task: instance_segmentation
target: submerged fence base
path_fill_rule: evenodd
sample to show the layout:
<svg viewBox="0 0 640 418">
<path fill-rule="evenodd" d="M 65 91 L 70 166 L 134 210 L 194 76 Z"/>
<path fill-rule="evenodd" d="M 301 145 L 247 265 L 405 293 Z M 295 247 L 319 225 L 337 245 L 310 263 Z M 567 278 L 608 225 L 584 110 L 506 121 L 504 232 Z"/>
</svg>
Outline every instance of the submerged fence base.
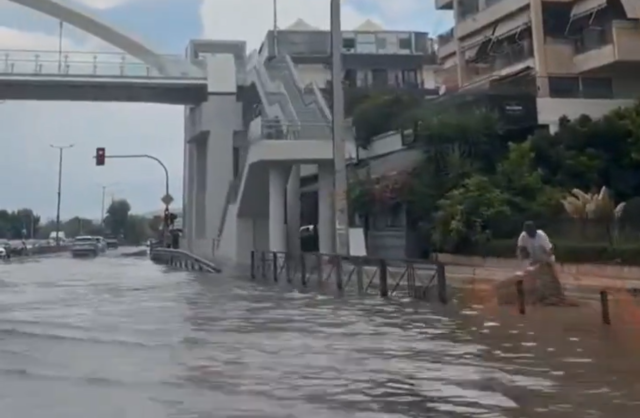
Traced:
<svg viewBox="0 0 640 418">
<path fill-rule="evenodd" d="M 220 273 L 222 270 L 213 263 L 209 261 L 188 252 L 179 249 L 159 248 L 160 247 L 151 249 L 150 254 L 150 259 L 155 263 L 167 265 L 173 267 L 191 271 L 196 271 L 214 273 Z"/>
<path fill-rule="evenodd" d="M 425 300 L 433 298 L 444 304 L 448 302 L 445 270 L 444 265 L 424 260 L 391 260 L 318 253 L 304 253 L 297 255 L 282 252 L 262 251 L 251 251 L 251 276 L 253 280 L 285 281 L 290 284 L 300 285 L 305 288 L 313 286 L 320 289 L 342 292 L 353 289 L 359 294 L 377 294 L 382 297 L 387 297 L 400 294 L 417 299 Z"/>
</svg>

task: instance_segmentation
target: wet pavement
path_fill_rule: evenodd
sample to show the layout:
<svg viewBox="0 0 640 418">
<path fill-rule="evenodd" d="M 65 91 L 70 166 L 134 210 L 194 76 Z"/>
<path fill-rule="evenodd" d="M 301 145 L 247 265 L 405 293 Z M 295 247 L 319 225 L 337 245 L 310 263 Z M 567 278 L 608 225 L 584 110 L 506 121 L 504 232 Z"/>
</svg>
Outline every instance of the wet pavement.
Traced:
<svg viewBox="0 0 640 418">
<path fill-rule="evenodd" d="M 640 408 L 640 339 L 631 308 L 626 307 L 624 320 L 614 308 L 613 327 L 603 327 L 595 307 L 532 310 L 523 317 L 510 311 L 489 306 L 460 309 L 399 300 L 324 296 L 264 285 L 239 278 L 172 271 L 141 258 L 125 258 L 111 252 L 106 256 L 87 260 L 56 256 L 0 263 L 0 410 L 3 417 L 38 418 L 166 418 L 250 417 L 261 418 L 495 417 L 524 418 L 636 417 Z"/>
</svg>

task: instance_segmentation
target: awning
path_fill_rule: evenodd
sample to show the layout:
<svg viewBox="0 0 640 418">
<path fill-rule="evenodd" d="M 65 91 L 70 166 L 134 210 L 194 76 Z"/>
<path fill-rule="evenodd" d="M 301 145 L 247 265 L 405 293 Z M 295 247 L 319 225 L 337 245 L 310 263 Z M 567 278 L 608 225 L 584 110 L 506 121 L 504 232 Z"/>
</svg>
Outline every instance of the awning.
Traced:
<svg viewBox="0 0 640 418">
<path fill-rule="evenodd" d="M 481 46 L 484 42 L 492 39 L 497 25 L 493 25 L 468 38 L 460 41 L 462 50 L 465 58 L 470 59 L 474 58 Z"/>
<path fill-rule="evenodd" d="M 621 0 L 621 2 L 625 10 L 628 19 L 640 19 L 640 2 L 637 0 Z"/>
<path fill-rule="evenodd" d="M 507 20 L 505 20 L 499 23 L 498 24 L 494 33 L 494 38 L 502 38 L 506 36 L 510 35 L 519 30 L 531 25 L 530 14 L 527 9 L 527 12 L 518 14 Z"/>
<path fill-rule="evenodd" d="M 594 12 L 607 6 L 607 0 L 582 0 L 575 4 L 571 12 L 571 19 L 573 20 L 580 17 Z M 631 3 L 635 0 L 630 0 Z"/>
</svg>

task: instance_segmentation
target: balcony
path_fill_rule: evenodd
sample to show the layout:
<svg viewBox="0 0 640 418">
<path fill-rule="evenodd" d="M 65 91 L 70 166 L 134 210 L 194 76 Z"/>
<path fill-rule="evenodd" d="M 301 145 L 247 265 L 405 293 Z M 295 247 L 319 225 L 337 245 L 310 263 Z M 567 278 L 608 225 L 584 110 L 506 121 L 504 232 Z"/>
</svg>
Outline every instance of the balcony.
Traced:
<svg viewBox="0 0 640 418">
<path fill-rule="evenodd" d="M 579 73 L 591 71 L 616 64 L 627 63 L 640 63 L 640 29 L 640 23 L 633 21 L 620 20 L 611 22 L 610 26 L 598 30 L 585 33 L 576 43 L 575 48 L 576 54 L 573 60 L 575 66 L 575 70 Z"/>
<path fill-rule="evenodd" d="M 436 10 L 453 10 L 454 6 L 454 0 L 435 0 L 435 6 Z"/>
<path fill-rule="evenodd" d="M 513 14 L 529 5 L 530 0 L 491 0 L 486 3 L 487 7 L 474 13 L 465 14 L 457 24 L 458 34 L 459 38 L 463 38 L 490 25 L 495 24 L 508 16 Z"/>
<path fill-rule="evenodd" d="M 452 28 L 446 32 L 441 34 L 437 36 L 437 54 L 439 61 L 456 53 L 456 45 L 454 33 L 454 29 Z"/>
</svg>

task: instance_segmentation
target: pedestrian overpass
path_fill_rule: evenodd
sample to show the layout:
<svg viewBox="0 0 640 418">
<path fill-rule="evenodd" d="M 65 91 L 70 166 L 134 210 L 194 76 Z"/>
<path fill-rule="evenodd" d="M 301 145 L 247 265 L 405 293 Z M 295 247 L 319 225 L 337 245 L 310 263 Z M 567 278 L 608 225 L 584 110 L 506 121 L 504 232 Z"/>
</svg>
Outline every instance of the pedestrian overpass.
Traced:
<svg viewBox="0 0 640 418">
<path fill-rule="evenodd" d="M 271 59 L 257 50 L 248 56 L 244 41 L 191 40 L 184 57 L 163 55 L 85 11 L 60 0 L 8 0 L 59 20 L 84 31 L 115 47 L 120 53 L 83 53 L 64 51 L 0 51 L 0 100 L 81 101 L 158 103 L 184 105 L 185 110 L 183 195 L 184 243 L 189 250 L 202 257 L 221 256 L 237 261 L 247 260 L 251 249 L 285 250 L 289 243 L 297 241 L 299 225 L 299 192 L 301 171 L 315 170 L 319 177 L 319 226 L 321 251 L 331 252 L 333 244 L 333 179 L 331 133 L 331 115 L 317 85 L 303 86 L 290 57 L 285 55 Z"/>
<path fill-rule="evenodd" d="M 204 62 L 194 62 L 193 72 L 181 74 L 164 73 L 126 53 L 112 52 L 27 51 L 21 50 L 0 50 L 0 100 L 64 101 L 127 102 L 193 105 L 206 101 L 207 93 L 207 80 Z M 175 56 L 163 56 L 168 62 L 179 62 L 185 59 Z"/>
</svg>

